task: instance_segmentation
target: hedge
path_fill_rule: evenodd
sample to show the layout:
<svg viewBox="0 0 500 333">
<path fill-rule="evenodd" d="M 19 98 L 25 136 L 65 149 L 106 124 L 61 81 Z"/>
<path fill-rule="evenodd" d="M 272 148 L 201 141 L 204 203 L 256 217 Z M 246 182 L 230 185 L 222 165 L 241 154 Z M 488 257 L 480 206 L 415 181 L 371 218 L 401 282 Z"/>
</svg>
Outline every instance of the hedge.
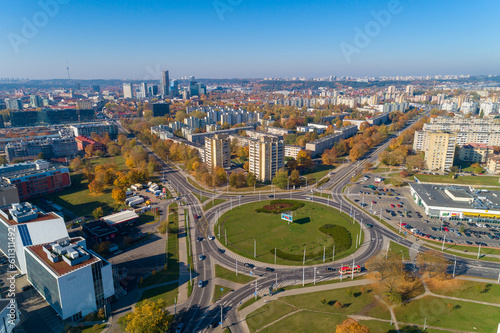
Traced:
<svg viewBox="0 0 500 333">
<path fill-rule="evenodd" d="M 263 207 L 262 208 L 258 208 L 254 211 L 258 212 L 267 213 L 278 214 L 285 211 L 293 211 L 298 209 L 304 206 L 304 203 L 298 201 L 290 200 L 272 200 L 269 205 L 278 204 L 286 204 L 293 205 L 290 207 L 280 209 L 270 210 L 269 210 Z"/>
<path fill-rule="evenodd" d="M 343 252 L 347 250 L 351 247 L 352 240 L 351 239 L 351 235 L 348 230 L 344 227 L 336 225 L 331 224 L 327 224 L 322 226 L 319 230 L 326 234 L 334 239 L 335 249 L 336 254 Z M 278 249 L 276 249 L 276 256 L 281 259 L 291 261 L 303 261 L 303 254 L 294 254 L 288 253 Z M 322 258 L 324 252 L 321 250 L 315 253 L 306 253 L 306 260 L 318 258 Z M 325 254 L 327 258 L 332 257 L 333 253 L 333 247 L 331 247 L 326 249 L 326 253 Z M 275 250 L 271 248 L 270 253 L 274 256 Z"/>
</svg>

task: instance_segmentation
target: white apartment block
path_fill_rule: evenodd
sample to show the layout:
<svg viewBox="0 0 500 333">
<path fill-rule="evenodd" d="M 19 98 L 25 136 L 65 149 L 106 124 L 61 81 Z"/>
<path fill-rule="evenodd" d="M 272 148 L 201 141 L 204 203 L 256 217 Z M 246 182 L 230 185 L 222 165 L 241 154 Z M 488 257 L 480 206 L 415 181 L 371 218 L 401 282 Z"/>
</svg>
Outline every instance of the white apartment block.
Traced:
<svg viewBox="0 0 500 333">
<path fill-rule="evenodd" d="M 283 167 L 284 155 L 284 142 L 274 137 L 261 137 L 257 140 L 251 140 L 249 143 L 249 172 L 253 173 L 259 181 L 264 182 L 271 181 L 276 174 L 277 171 Z"/>
<path fill-rule="evenodd" d="M 284 156 L 287 157 L 292 157 L 295 159 L 297 159 L 298 154 L 301 150 L 305 150 L 305 146 L 286 144 L 284 146 Z"/>
<path fill-rule="evenodd" d="M 231 164 L 230 155 L 230 140 L 228 134 L 216 134 L 212 137 L 205 137 L 205 148 L 204 150 L 205 156 L 204 160 L 208 168 L 213 171 L 218 166 L 222 168 L 226 169 L 230 168 Z"/>
</svg>

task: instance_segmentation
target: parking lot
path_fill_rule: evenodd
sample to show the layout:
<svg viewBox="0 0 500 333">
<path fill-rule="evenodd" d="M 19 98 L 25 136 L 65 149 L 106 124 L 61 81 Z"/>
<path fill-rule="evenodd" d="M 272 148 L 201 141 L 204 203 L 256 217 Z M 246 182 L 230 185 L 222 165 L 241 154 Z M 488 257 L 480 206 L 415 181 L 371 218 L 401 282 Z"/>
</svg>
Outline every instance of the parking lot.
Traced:
<svg viewBox="0 0 500 333">
<path fill-rule="evenodd" d="M 16 332 L 47 332 L 60 333 L 63 329 L 63 324 L 62 320 L 57 313 L 34 288 L 31 288 L 29 282 L 27 281 L 26 274 L 16 279 L 16 300 L 18 308 L 21 313 L 20 318 L 20 322 L 16 328 Z M 0 264 L 0 274 L 1 296 L 5 298 L 8 287 L 7 278 L 8 277 L 6 264 Z"/>
<path fill-rule="evenodd" d="M 360 181 L 349 188 L 345 193 L 349 198 L 353 202 L 374 215 L 381 217 L 403 233 L 407 234 L 411 233 L 423 238 L 440 242 L 453 243 L 460 245 L 464 245 L 500 247 L 500 225 L 468 222 L 466 221 L 443 221 L 439 219 L 432 219 L 428 218 L 422 208 L 417 205 L 412 199 L 408 189 L 404 188 L 396 188 L 372 182 L 375 178 L 371 177 L 365 181 Z"/>
</svg>

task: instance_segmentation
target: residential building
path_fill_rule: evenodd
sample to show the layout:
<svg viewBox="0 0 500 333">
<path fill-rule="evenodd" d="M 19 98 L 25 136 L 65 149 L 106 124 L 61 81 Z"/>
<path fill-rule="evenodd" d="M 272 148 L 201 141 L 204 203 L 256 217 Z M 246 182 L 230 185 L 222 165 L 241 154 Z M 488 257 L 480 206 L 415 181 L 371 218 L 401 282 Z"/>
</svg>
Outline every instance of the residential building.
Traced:
<svg viewBox="0 0 500 333">
<path fill-rule="evenodd" d="M 477 143 L 471 143 L 461 146 L 459 149 L 459 158 L 461 161 L 472 162 L 485 163 L 490 155 L 494 153 L 494 148 L 485 144 Z"/>
<path fill-rule="evenodd" d="M 211 132 L 199 133 L 193 133 L 186 135 L 186 139 L 191 142 L 194 143 L 203 144 L 205 139 L 205 137 L 210 137 L 216 134 L 236 134 L 241 131 L 245 131 L 254 130 L 254 126 L 247 126 L 243 127 L 231 128 L 230 129 Z"/>
<path fill-rule="evenodd" d="M 478 103 L 474 102 L 463 102 L 460 108 L 460 112 L 464 114 L 476 114 L 478 110 Z"/>
<path fill-rule="evenodd" d="M 268 128 L 267 126 L 267 132 L 271 134 L 278 135 L 282 135 L 282 136 L 293 133 L 293 131 L 291 130 L 286 129 L 277 127 L 273 127 L 269 126 Z"/>
<path fill-rule="evenodd" d="M 165 125 L 158 125 L 160 126 L 151 127 L 151 134 L 153 134 L 157 136 L 162 140 L 165 140 L 172 139 L 174 135 L 173 132 L 173 131 L 169 126 Z"/>
<path fill-rule="evenodd" d="M 343 127 L 335 131 L 335 133 L 331 134 L 319 139 L 306 143 L 306 150 L 309 151 L 312 157 L 316 157 L 320 155 L 327 149 L 331 149 L 335 144 L 341 140 L 343 140 L 355 135 L 357 133 L 358 129 L 356 125 L 351 125 L 349 126 Z"/>
<path fill-rule="evenodd" d="M 123 98 L 126 99 L 130 99 L 134 98 L 134 94 L 133 85 L 132 83 L 123 83 Z"/>
<path fill-rule="evenodd" d="M 102 144 L 94 140 L 84 136 L 76 136 L 78 137 L 74 138 L 75 142 L 76 142 L 78 151 L 84 151 L 87 146 L 92 145 L 93 147 L 93 151 L 99 150 L 103 152 L 107 151 L 106 150 L 106 147 Z"/>
<path fill-rule="evenodd" d="M 37 207 L 27 202 L 13 204 L 8 208 L 0 210 L 0 250 L 7 256 L 12 255 L 12 249 L 9 255 L 9 248 L 14 247 L 14 262 L 17 268 L 23 273 L 27 273 L 27 267 L 25 258 L 24 247 L 48 242 L 59 238 L 68 237 L 66 226 L 63 218 L 54 212 L 45 213 Z M 14 235 L 14 237 L 9 237 L 9 232 Z M 9 241 L 9 238 L 14 239 L 14 242 Z"/>
<path fill-rule="evenodd" d="M 59 138 L 53 138 L 41 139 L 26 141 L 25 140 L 7 143 L 5 147 L 6 158 L 10 162 L 16 159 L 36 159 L 41 152 L 46 160 L 47 159 L 65 157 L 74 157 L 78 152 L 77 143 L 74 137 L 61 137 Z"/>
<path fill-rule="evenodd" d="M 76 103 L 77 109 L 93 109 L 93 102 L 90 100 L 78 100 Z"/>
<path fill-rule="evenodd" d="M 96 122 L 79 124 L 75 125 L 71 125 L 70 128 L 73 132 L 75 137 L 79 136 L 92 137 L 92 133 L 98 134 L 98 135 L 102 136 L 107 132 L 112 140 L 116 139 L 118 134 L 118 125 L 114 122 L 106 121 L 108 122 Z"/>
<path fill-rule="evenodd" d="M 491 154 L 493 155 L 489 155 L 487 160 L 486 167 L 487 171 L 490 173 L 496 174 L 500 173 L 500 155 L 498 154 Z"/>
<path fill-rule="evenodd" d="M 277 171 L 283 167 L 284 157 L 284 145 L 283 141 L 276 138 L 267 136 L 268 137 L 262 137 L 257 140 L 253 140 L 249 141 L 249 171 L 255 175 L 258 181 L 264 182 L 271 181 L 276 174 Z"/>
<path fill-rule="evenodd" d="M 31 95 L 30 98 L 30 107 L 34 108 L 38 108 L 43 106 L 43 102 L 41 97 L 37 95 Z"/>
<path fill-rule="evenodd" d="M 208 168 L 213 171 L 216 167 L 220 167 L 225 169 L 229 169 L 231 165 L 231 161 L 230 157 L 231 151 L 230 145 L 231 146 L 228 134 L 216 134 L 211 137 L 205 137 L 205 147 L 204 151 L 205 155 L 204 161 Z"/>
<path fill-rule="evenodd" d="M 452 133 L 440 132 L 432 132 L 428 133 L 426 143 L 424 147 L 425 157 L 425 161 L 427 169 L 445 171 L 450 169 L 453 165 L 455 153 L 456 135 Z"/>
<path fill-rule="evenodd" d="M 48 162 L 42 160 L 38 160 L 30 163 L 19 163 L 20 167 L 16 168 L 16 165 L 8 165 L 0 167 L 0 176 L 10 184 L 16 186 L 20 200 L 22 201 L 45 194 L 49 194 L 63 189 L 67 187 L 71 186 L 71 181 L 68 168 L 63 166 L 53 165 Z M 10 170 L 7 172 L 3 169 Z"/>
<path fill-rule="evenodd" d="M 298 153 L 302 150 L 305 150 L 305 146 L 286 144 L 284 146 L 284 156 L 287 157 L 293 157 L 294 159 L 298 159 L 297 158 Z"/>
<path fill-rule="evenodd" d="M 27 279 L 54 309 L 63 320 L 69 319 L 76 321 L 91 313 L 108 306 L 110 299 L 114 294 L 114 288 L 111 264 L 87 248 L 85 239 L 81 237 L 65 238 L 37 245 L 32 245 L 25 248 L 27 268 Z"/>
</svg>

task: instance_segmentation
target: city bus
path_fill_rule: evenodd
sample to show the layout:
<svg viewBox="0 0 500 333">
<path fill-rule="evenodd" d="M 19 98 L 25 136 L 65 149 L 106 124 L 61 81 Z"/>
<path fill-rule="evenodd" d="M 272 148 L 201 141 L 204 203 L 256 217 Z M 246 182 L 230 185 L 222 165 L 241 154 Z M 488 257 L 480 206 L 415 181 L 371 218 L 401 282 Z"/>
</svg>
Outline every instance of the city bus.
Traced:
<svg viewBox="0 0 500 333">
<path fill-rule="evenodd" d="M 346 265 L 347 266 L 341 266 L 339 270 L 339 274 L 341 275 L 348 274 L 352 274 L 354 270 L 354 273 L 360 273 L 361 271 L 361 267 L 358 265 L 354 266 L 354 267 L 352 270 L 350 266 Z"/>
</svg>

